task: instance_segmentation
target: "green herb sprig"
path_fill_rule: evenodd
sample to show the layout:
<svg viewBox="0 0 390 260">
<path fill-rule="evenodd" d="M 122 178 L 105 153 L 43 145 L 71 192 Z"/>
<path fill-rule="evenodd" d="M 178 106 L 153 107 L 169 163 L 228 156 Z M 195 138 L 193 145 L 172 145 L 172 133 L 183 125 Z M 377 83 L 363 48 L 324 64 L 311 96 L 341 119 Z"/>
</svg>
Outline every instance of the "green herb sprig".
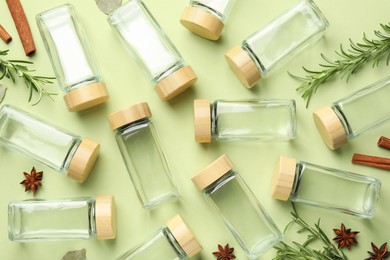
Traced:
<svg viewBox="0 0 390 260">
<path fill-rule="evenodd" d="M 388 65 L 390 61 L 390 36 L 385 34 L 390 34 L 390 22 L 388 25 L 380 24 L 380 25 L 384 32 L 375 30 L 374 33 L 378 39 L 369 40 L 364 33 L 363 36 L 363 43 L 355 43 L 350 38 L 350 49 L 346 50 L 340 44 L 340 51 L 335 52 L 340 59 L 333 61 L 328 58 L 323 54 L 320 55 L 326 63 L 319 65 L 324 69 L 320 70 L 311 70 L 303 67 L 303 70 L 308 74 L 303 77 L 292 75 L 290 72 L 289 75 L 298 80 L 302 81 L 302 84 L 296 89 L 306 101 L 306 107 L 308 106 L 311 96 L 317 91 L 318 87 L 332 78 L 339 74 L 348 81 L 351 75 L 355 74 L 360 67 L 367 62 L 372 61 L 372 67 L 378 66 L 382 59 L 386 58 L 386 65 Z"/>
<path fill-rule="evenodd" d="M 44 84 L 53 84 L 52 80 L 56 78 L 50 77 L 31 75 L 35 71 L 30 69 L 27 65 L 34 63 L 30 61 L 20 60 L 7 60 L 2 58 L 2 56 L 6 56 L 9 50 L 0 50 L 0 80 L 7 78 L 11 79 L 14 84 L 17 76 L 23 79 L 27 88 L 29 91 L 29 96 L 28 101 L 32 101 L 33 91 L 36 91 L 39 95 L 37 101 L 33 105 L 38 104 L 41 100 L 44 95 L 52 99 L 52 95 L 56 95 L 56 93 L 49 92 L 44 89 Z"/>
</svg>

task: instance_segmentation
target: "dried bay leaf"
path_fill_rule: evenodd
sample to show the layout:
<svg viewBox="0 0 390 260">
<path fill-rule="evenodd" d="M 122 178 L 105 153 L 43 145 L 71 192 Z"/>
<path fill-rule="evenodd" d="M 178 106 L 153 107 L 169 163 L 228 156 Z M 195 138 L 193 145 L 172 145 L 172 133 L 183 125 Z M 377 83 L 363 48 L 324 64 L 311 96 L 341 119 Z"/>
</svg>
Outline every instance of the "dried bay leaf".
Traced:
<svg viewBox="0 0 390 260">
<path fill-rule="evenodd" d="M 80 250 L 70 251 L 66 253 L 62 259 L 63 260 L 86 260 L 86 249 L 82 249 Z"/>
<path fill-rule="evenodd" d="M 2 102 L 4 98 L 6 93 L 7 87 L 3 86 L 5 85 L 0 84 L 0 103 Z"/>
<path fill-rule="evenodd" d="M 103 13 L 108 14 L 112 13 L 115 10 L 122 5 L 122 0 L 95 0 L 96 3 L 98 7 Z"/>
</svg>

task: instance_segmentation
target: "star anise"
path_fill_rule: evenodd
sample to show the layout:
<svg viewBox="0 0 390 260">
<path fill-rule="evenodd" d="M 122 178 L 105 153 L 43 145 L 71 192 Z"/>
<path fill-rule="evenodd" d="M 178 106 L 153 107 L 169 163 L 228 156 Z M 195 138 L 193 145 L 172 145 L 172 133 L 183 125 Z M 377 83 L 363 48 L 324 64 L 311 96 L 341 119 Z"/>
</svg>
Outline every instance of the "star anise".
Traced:
<svg viewBox="0 0 390 260">
<path fill-rule="evenodd" d="M 217 260 L 224 260 L 235 259 L 236 257 L 233 253 L 234 249 L 232 246 L 230 249 L 229 244 L 226 244 L 225 247 L 222 247 L 219 243 L 218 245 L 218 251 L 212 253 L 216 258 L 217 256 Z"/>
<path fill-rule="evenodd" d="M 387 250 L 387 243 L 384 243 L 378 250 L 378 248 L 375 244 L 371 242 L 371 247 L 372 245 L 373 252 L 367 251 L 368 254 L 370 254 L 370 257 L 369 257 L 364 260 L 383 260 L 389 257 L 390 256 L 390 252 L 388 251 Z"/>
<path fill-rule="evenodd" d="M 25 185 L 25 192 L 31 189 L 34 195 L 40 185 L 41 187 L 42 185 L 41 181 L 43 177 L 43 171 L 39 172 L 36 172 L 35 168 L 33 167 L 30 173 L 30 174 L 23 172 L 24 175 L 26 179 L 19 183 Z"/>
<path fill-rule="evenodd" d="M 341 229 L 333 229 L 337 236 L 334 238 L 332 239 L 338 243 L 338 247 L 339 249 L 345 247 L 347 247 L 350 251 L 351 246 L 357 244 L 359 244 L 358 243 L 355 237 L 360 232 L 351 232 L 351 229 L 346 229 L 343 223 L 341 225 Z"/>
</svg>

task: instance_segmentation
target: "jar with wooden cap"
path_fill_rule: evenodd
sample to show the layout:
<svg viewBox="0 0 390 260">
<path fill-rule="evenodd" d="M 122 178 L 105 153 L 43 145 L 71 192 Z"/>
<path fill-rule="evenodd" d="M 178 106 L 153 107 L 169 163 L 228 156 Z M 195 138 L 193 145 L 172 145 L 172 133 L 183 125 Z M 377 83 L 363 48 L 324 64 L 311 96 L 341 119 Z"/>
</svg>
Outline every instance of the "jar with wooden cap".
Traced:
<svg viewBox="0 0 390 260">
<path fill-rule="evenodd" d="M 189 4 L 184 10 L 180 20 L 180 23 L 189 30 L 194 33 L 206 39 L 213 40 L 218 40 L 221 34 L 227 19 L 232 8 L 234 4 L 235 0 L 190 0 Z"/>
<path fill-rule="evenodd" d="M 250 88 L 254 86 L 261 78 L 266 76 L 280 66 L 285 63 L 316 40 L 320 38 L 328 26 L 328 22 L 324 16 L 312 0 L 302 0 L 244 40 L 240 46 L 237 46 L 225 53 L 226 60 L 232 70 L 245 87 Z"/>
<path fill-rule="evenodd" d="M 194 102 L 194 117 L 195 141 L 199 143 L 210 143 L 212 138 L 219 141 L 242 140 L 279 141 L 291 140 L 295 138 L 296 134 L 296 106 L 294 100 L 271 99 L 267 100 L 217 100 L 212 103 L 204 99 L 196 99 Z"/>
<path fill-rule="evenodd" d="M 223 155 L 216 160 L 193 177 L 192 180 L 199 191 L 202 191 L 209 204 L 221 218 L 226 226 L 232 233 L 243 250 L 251 260 L 256 258 L 281 240 L 282 235 L 268 213 L 261 205 L 240 175 L 233 170 L 233 165 L 227 155 Z"/>
<path fill-rule="evenodd" d="M 316 126 L 324 142 L 331 150 L 335 150 L 364 133 L 377 127 L 390 120 L 390 107 L 389 103 L 390 91 L 390 77 L 387 77 L 336 101 L 330 106 L 326 106 L 316 110 L 313 114 L 313 118 Z"/>
<path fill-rule="evenodd" d="M 81 183 L 85 181 L 89 175 L 97 159 L 100 149 L 99 144 L 87 138 L 82 139 L 79 135 L 73 134 L 29 113 L 9 105 L 4 105 L 0 110 L 0 146 L 16 152 L 26 157 L 34 160 L 48 166 L 58 172 L 66 174 L 69 177 Z"/>
<path fill-rule="evenodd" d="M 197 79 L 197 77 L 191 67 L 187 65 L 179 52 L 171 40 L 141 0 L 130 0 L 111 13 L 108 17 L 108 22 L 114 29 L 128 51 L 155 87 L 155 90 L 160 98 L 165 101 L 170 99 L 176 96 L 192 86 Z"/>
<path fill-rule="evenodd" d="M 138 197 L 141 203 L 144 208 L 150 208 L 168 200 L 175 199 L 180 196 L 172 175 L 170 168 L 158 136 L 153 124 L 150 119 L 152 115 L 147 103 L 139 103 L 113 113 L 108 116 L 108 121 L 112 130 L 116 132 L 115 137 L 119 148 Z"/>
<path fill-rule="evenodd" d="M 119 260 L 142 259 L 150 259 L 181 260 L 190 258 L 200 253 L 202 249 L 194 234 L 180 215 L 176 215 L 166 223 L 166 225 L 158 230 L 148 239 L 136 247 L 126 252 L 116 259 Z"/>
<path fill-rule="evenodd" d="M 109 97 L 105 84 L 101 79 L 96 60 L 85 33 L 78 20 L 74 7 L 69 4 L 65 4 L 41 13 L 36 16 L 37 23 L 60 88 L 66 93 L 64 99 L 68 110 L 72 112 L 84 110 L 98 105 L 104 103 Z"/>
<path fill-rule="evenodd" d="M 381 182 L 375 178 L 354 173 L 327 167 L 321 166 L 306 162 L 299 161 L 290 157 L 280 156 L 274 169 L 274 174 L 271 193 L 273 198 L 285 201 L 289 200 L 296 203 L 318 207 L 356 216 L 369 219 L 374 216 L 380 192 Z"/>
<path fill-rule="evenodd" d="M 76 198 L 70 198 L 54 200 L 46 200 L 38 199 L 15 201 L 8 204 L 8 234 L 10 240 L 18 242 L 38 242 L 62 240 L 75 240 L 90 239 L 95 237 L 101 240 L 116 239 L 116 208 L 115 201 L 113 196 L 98 196 L 95 198 L 88 197 Z"/>
</svg>

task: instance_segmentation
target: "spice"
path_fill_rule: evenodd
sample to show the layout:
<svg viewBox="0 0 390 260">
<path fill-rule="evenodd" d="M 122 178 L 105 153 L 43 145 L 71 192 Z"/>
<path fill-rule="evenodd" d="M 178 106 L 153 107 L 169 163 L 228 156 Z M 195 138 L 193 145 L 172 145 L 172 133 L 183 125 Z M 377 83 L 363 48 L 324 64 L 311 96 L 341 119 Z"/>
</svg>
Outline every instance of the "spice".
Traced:
<svg viewBox="0 0 390 260">
<path fill-rule="evenodd" d="M 82 249 L 80 250 L 76 250 L 67 252 L 63 257 L 61 260 L 86 260 L 86 249 Z"/>
<path fill-rule="evenodd" d="M 350 251 L 351 246 L 353 245 L 357 245 L 358 243 L 355 237 L 359 232 L 356 231 L 352 232 L 351 233 L 351 229 L 346 229 L 344 224 L 342 222 L 341 227 L 341 229 L 333 229 L 337 236 L 334 238 L 332 239 L 338 243 L 338 247 L 339 249 L 345 247 L 347 247 Z"/>
<path fill-rule="evenodd" d="M 386 137 L 382 136 L 381 136 L 377 143 L 378 146 L 386 149 L 390 150 L 390 139 Z"/>
<path fill-rule="evenodd" d="M 234 259 L 237 257 L 233 254 L 234 248 L 229 246 L 228 242 L 225 246 L 226 247 L 222 247 L 219 243 L 218 246 L 218 251 L 212 253 L 216 258 L 217 256 L 217 260 L 225 260 Z"/>
<path fill-rule="evenodd" d="M 354 154 L 352 158 L 352 163 L 357 164 L 374 167 L 377 168 L 386 170 L 390 170 L 390 158 L 386 158 L 375 156 L 366 155 L 362 154 Z"/>
<path fill-rule="evenodd" d="M 370 254 L 370 257 L 364 259 L 367 260 L 382 260 L 387 258 L 390 256 L 390 252 L 388 251 L 387 250 L 387 243 L 384 243 L 378 250 L 378 248 L 375 244 L 371 242 L 371 247 L 372 245 L 373 252 L 367 251 L 368 254 Z"/>
<path fill-rule="evenodd" d="M 11 35 L 5 30 L 3 26 L 0 25 L 0 38 L 2 38 L 3 39 L 5 43 L 9 43 L 12 39 Z"/>
<path fill-rule="evenodd" d="M 39 186 L 43 186 L 41 182 L 43 177 L 43 172 L 36 172 L 35 167 L 33 167 L 30 173 L 30 174 L 23 172 L 24 175 L 26 179 L 19 183 L 25 185 L 25 192 L 31 189 L 34 195 L 37 190 Z"/>
<path fill-rule="evenodd" d="M 5 96 L 7 89 L 7 87 L 3 86 L 5 85 L 0 84 L 0 103 L 2 102 Z"/>
</svg>

